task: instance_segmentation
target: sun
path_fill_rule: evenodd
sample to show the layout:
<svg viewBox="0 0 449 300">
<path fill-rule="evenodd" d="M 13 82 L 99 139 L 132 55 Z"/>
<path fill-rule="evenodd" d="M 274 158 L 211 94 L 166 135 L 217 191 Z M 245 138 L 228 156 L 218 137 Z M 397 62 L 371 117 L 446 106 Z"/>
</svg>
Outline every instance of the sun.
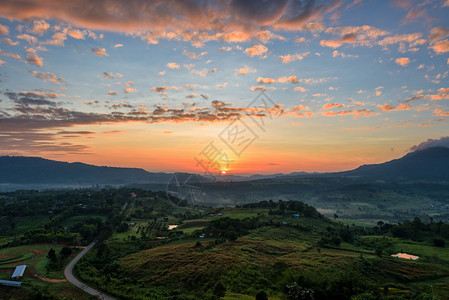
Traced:
<svg viewBox="0 0 449 300">
<path fill-rule="evenodd" d="M 221 173 L 223 175 L 224 175 L 228 172 L 226 170 L 222 170 Z"/>
</svg>

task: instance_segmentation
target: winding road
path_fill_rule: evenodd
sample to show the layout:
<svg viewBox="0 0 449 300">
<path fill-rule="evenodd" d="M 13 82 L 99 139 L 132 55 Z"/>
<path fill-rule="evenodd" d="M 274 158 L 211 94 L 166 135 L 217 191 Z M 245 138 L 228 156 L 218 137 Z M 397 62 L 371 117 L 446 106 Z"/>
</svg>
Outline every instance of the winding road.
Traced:
<svg viewBox="0 0 449 300">
<path fill-rule="evenodd" d="M 74 276 L 72 272 L 75 265 L 92 247 L 94 247 L 97 241 L 94 241 L 90 244 L 70 262 L 67 266 L 64 271 L 64 274 L 67 280 L 68 281 L 83 290 L 91 295 L 98 297 L 101 299 L 110 300 L 114 300 L 116 299 L 112 297 L 104 294 L 97 290 L 93 288 L 88 286 L 77 279 Z"/>
</svg>

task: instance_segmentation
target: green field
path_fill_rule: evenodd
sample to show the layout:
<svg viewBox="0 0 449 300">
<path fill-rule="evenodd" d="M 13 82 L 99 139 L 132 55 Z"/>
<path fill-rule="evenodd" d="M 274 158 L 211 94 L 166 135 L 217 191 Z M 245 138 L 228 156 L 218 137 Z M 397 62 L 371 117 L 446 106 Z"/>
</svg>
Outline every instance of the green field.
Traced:
<svg viewBox="0 0 449 300">
<path fill-rule="evenodd" d="M 59 297 L 69 299 L 90 299 L 82 291 L 65 281 L 64 273 L 63 271 L 66 264 L 81 250 L 74 251 L 70 257 L 63 259 L 61 268 L 57 270 L 53 270 L 47 271 L 46 266 L 50 260 L 46 257 L 51 247 L 58 253 L 64 247 L 60 245 L 49 245 L 27 245 L 16 247 L 0 249 L 0 279 L 9 280 L 10 276 L 17 265 L 27 265 L 22 281 L 23 283 L 22 287 L 14 287 L 0 286 L 0 295 L 8 295 L 8 298 L 25 299 L 29 298 L 34 293 L 41 290 Z"/>
</svg>

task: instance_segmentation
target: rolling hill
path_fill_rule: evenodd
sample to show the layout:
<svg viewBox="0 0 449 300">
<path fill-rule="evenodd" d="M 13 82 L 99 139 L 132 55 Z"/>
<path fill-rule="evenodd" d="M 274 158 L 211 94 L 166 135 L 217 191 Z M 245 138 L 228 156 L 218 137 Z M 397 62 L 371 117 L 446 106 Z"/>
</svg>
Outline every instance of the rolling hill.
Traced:
<svg viewBox="0 0 449 300">
<path fill-rule="evenodd" d="M 434 180 L 449 180 L 449 148 L 443 147 L 433 147 L 422 150 L 413 152 L 406 155 L 401 158 L 379 164 L 367 165 L 360 166 L 359 168 L 349 171 L 337 173 L 333 175 L 353 176 L 383 179 L 411 179 Z"/>
<path fill-rule="evenodd" d="M 139 168 L 124 168 L 101 166 L 96 166 L 77 162 L 75 163 L 70 163 L 50 160 L 37 157 L 4 156 L 0 158 L 0 183 L 17 184 L 64 184 L 68 185 L 103 184 L 120 184 L 145 182 L 160 183 L 168 182 L 172 175 L 167 173 L 151 173 Z"/>
</svg>

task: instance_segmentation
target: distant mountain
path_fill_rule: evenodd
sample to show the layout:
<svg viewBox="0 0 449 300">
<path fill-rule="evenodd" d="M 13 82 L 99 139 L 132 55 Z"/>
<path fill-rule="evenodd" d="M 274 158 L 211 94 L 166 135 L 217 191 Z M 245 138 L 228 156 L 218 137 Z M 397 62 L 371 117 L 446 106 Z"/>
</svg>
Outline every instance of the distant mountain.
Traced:
<svg viewBox="0 0 449 300">
<path fill-rule="evenodd" d="M 109 184 L 113 185 L 131 183 L 149 182 L 154 183 L 167 183 L 173 175 L 166 173 L 151 173 L 139 168 L 125 168 L 101 166 L 96 166 L 77 162 L 71 163 L 56 161 L 35 157 L 3 156 L 0 159 L 0 184 L 40 184 L 63 185 L 80 185 Z"/>
<path fill-rule="evenodd" d="M 443 147 L 433 147 L 413 152 L 406 155 L 401 158 L 379 164 L 367 165 L 363 165 L 354 170 L 331 174 L 333 175 L 354 176 L 361 177 L 385 179 L 399 178 L 408 179 L 449 180 L 449 148 Z"/>
</svg>

